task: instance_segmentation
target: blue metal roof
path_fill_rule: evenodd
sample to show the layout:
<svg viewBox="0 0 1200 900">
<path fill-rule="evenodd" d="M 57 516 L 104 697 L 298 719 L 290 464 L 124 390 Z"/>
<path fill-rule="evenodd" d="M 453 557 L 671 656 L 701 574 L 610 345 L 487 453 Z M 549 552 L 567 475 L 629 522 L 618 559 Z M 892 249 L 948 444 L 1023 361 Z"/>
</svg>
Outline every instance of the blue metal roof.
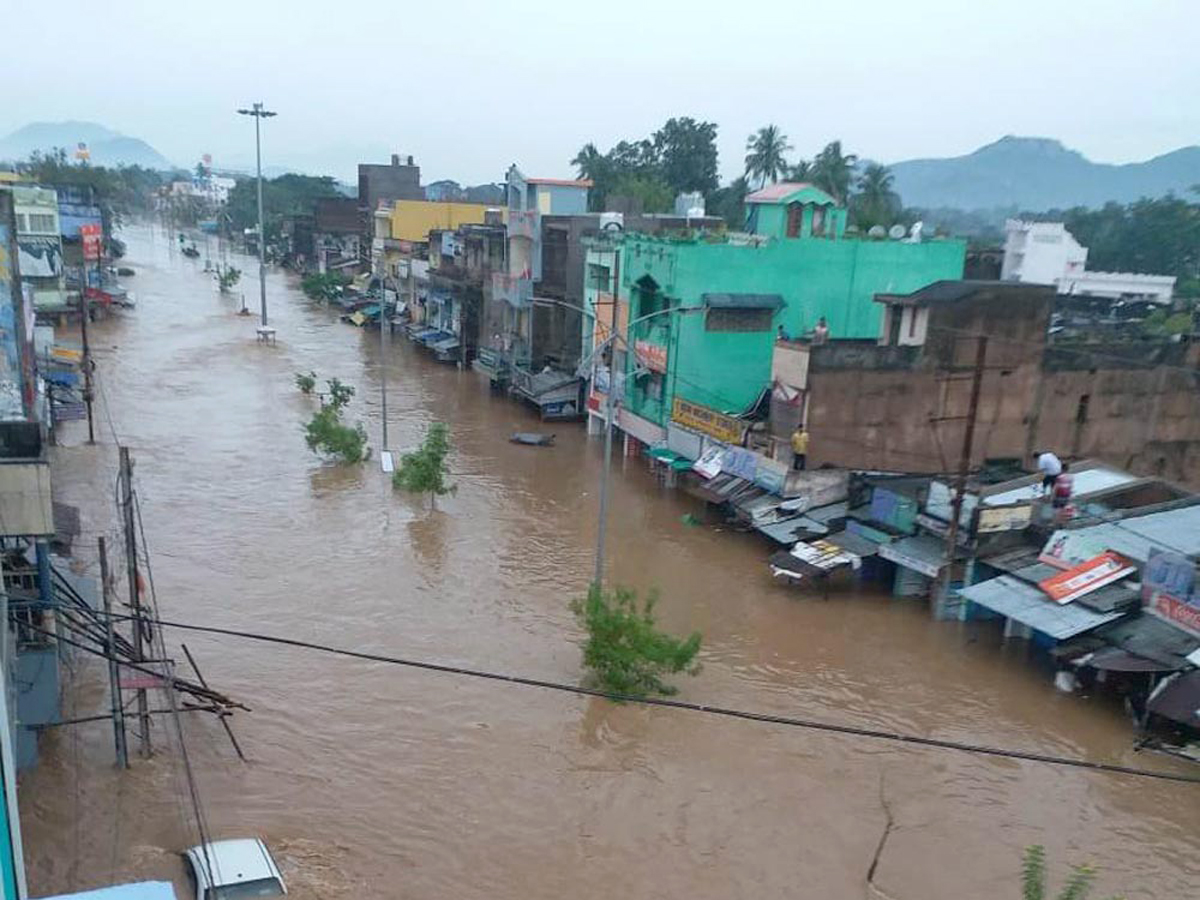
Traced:
<svg viewBox="0 0 1200 900">
<path fill-rule="evenodd" d="M 1200 504 L 1120 520 L 1079 529 L 1071 529 L 1070 534 L 1086 535 L 1109 549 L 1142 563 L 1147 562 L 1151 549 L 1169 549 L 1193 559 L 1200 555 Z"/>
<path fill-rule="evenodd" d="M 1124 612 L 1098 613 L 1076 603 L 1061 605 L 1050 599 L 1037 587 L 1014 577 L 1006 575 L 975 584 L 960 591 L 962 597 L 987 608 L 1058 640 L 1068 639 L 1123 617 Z"/>
<path fill-rule="evenodd" d="M 141 882 L 102 888 L 77 893 L 58 895 L 44 898 L 40 900 L 178 900 L 171 883 L 165 882 Z"/>
</svg>

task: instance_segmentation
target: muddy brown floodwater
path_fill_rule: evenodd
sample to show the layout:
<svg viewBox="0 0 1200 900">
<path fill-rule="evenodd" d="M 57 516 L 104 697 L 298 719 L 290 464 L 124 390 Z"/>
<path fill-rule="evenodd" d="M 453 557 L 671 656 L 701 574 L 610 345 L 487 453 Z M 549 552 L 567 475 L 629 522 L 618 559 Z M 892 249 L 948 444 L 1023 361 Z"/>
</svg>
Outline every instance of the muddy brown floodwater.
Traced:
<svg viewBox="0 0 1200 900">
<path fill-rule="evenodd" d="M 1044 843 L 1056 878 L 1073 862 L 1100 868 L 1098 893 L 1164 900 L 1200 896 L 1200 788 L 875 742 L 666 709 L 642 708 L 197 634 L 168 633 L 169 646 L 187 641 L 211 683 L 253 707 L 233 722 L 251 762 L 239 763 L 216 721 L 193 714 L 184 725 L 210 832 L 216 837 L 260 834 L 273 846 L 295 896 L 447 899 L 872 897 L 865 877 L 886 824 L 881 792 L 894 820 L 873 880 L 888 897 L 924 900 L 1017 897 L 1021 849 Z M 392 447 L 412 446 L 431 420 L 450 424 L 457 491 L 430 513 L 422 502 L 394 492 L 375 463 L 347 469 L 322 464 L 305 448 L 300 431 L 314 404 L 293 387 L 294 372 L 312 369 L 358 387 L 350 410 L 379 442 L 379 333 L 352 328 L 301 296 L 292 275 L 271 273 L 267 291 L 278 347 L 256 346 L 254 327 L 161 229 L 135 228 L 127 236 L 138 308 L 93 329 L 103 395 L 99 447 L 85 447 L 82 423 L 70 424 L 55 455 L 57 492 L 83 509 L 82 563 L 93 571 L 95 535 L 116 535 L 114 434 L 133 450 L 160 606 L 166 617 L 571 682 L 580 679 L 579 634 L 566 605 L 591 576 L 599 448 L 578 425 L 559 425 L 553 450 L 510 445 L 508 433 L 539 426 L 519 404 L 491 395 L 475 375 L 437 364 L 398 336 L 386 358 Z M 1131 727 L 1111 704 L 1062 695 L 992 628 L 932 622 L 922 604 L 869 593 L 818 598 L 771 582 L 759 539 L 682 523 L 693 501 L 659 489 L 637 461 L 620 461 L 613 483 L 611 554 L 616 581 L 661 591 L 661 619 L 669 629 L 704 633 L 703 673 L 681 685 L 684 699 L 1129 764 L 1172 768 L 1173 761 L 1133 753 Z M 155 725 L 156 756 L 118 774 L 107 722 L 59 729 L 43 738 L 42 763 L 19 784 L 30 891 L 37 896 L 141 877 L 171 878 L 189 896 L 178 850 L 197 840 L 168 718 Z M 105 710 L 104 671 L 90 659 L 80 662 L 65 714 L 76 717 Z M 254 262 L 241 259 L 247 302 L 257 309 Z"/>
</svg>

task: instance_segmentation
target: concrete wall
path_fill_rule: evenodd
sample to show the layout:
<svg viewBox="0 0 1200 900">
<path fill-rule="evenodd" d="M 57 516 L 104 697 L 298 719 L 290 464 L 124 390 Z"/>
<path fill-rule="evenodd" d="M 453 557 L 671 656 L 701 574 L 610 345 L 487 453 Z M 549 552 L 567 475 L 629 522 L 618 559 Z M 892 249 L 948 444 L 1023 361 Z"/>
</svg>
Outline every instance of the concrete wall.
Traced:
<svg viewBox="0 0 1200 900">
<path fill-rule="evenodd" d="M 929 339 L 924 347 L 872 347 L 854 342 L 836 342 L 810 350 L 808 414 L 810 463 L 909 471 L 949 471 L 957 468 L 969 406 L 970 376 L 975 344 L 967 336 L 984 331 L 990 337 L 971 461 L 977 465 L 988 457 L 1028 457 L 1032 450 L 1050 448 L 1064 458 L 1096 458 L 1141 474 L 1160 476 L 1200 487 L 1200 375 L 1185 370 L 1200 363 L 1200 347 L 1175 346 L 1175 352 L 1127 346 L 1125 359 L 1113 352 L 1044 345 L 1044 328 L 1049 306 L 1034 297 L 1005 299 L 1003 316 L 995 313 L 996 297 L 974 304 L 950 304 L 931 307 Z"/>
<path fill-rule="evenodd" d="M 484 224 L 484 215 L 488 208 L 484 205 L 452 202 L 436 202 L 420 200 L 400 200 L 395 203 L 391 212 L 391 237 L 400 240 L 427 242 L 429 231 L 439 229 L 452 231 L 465 224 Z"/>
<path fill-rule="evenodd" d="M 358 200 L 361 208 L 372 211 L 377 207 L 380 200 L 388 202 L 399 200 L 424 200 L 424 192 L 420 185 L 420 167 L 415 165 L 400 164 L 395 158 L 392 164 L 358 164 Z"/>
</svg>

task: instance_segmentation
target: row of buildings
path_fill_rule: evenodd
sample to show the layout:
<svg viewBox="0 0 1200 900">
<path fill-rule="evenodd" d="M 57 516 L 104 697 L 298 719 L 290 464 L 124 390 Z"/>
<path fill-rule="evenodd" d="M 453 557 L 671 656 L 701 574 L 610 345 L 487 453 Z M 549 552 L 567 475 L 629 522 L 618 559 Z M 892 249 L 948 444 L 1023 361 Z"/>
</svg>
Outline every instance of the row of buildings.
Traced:
<svg viewBox="0 0 1200 900">
<path fill-rule="evenodd" d="M 1141 726 L 1160 725 L 1195 738 L 1200 706 L 1200 595 L 1194 590 L 1200 499 L 1178 483 L 1200 484 L 1200 350 L 1189 335 L 1153 336 L 1142 330 L 1133 309 L 1170 300 L 1170 289 L 1145 276 L 1112 291 L 1117 275 L 1099 273 L 1086 293 L 1083 271 L 1069 281 L 1031 276 L 1026 261 L 995 280 L 963 280 L 967 246 L 953 239 L 870 239 L 847 230 L 845 209 L 812 185 L 783 183 L 749 194 L 744 231 L 705 216 L 586 212 L 588 182 L 529 178 L 514 166 L 507 172 L 505 205 L 454 211 L 479 221 L 425 223 L 405 200 L 374 210 L 373 267 L 385 290 L 393 278 L 400 316 L 411 338 L 537 407 L 545 418 L 585 417 L 592 434 L 611 424 L 627 455 L 643 458 L 663 481 L 767 540 L 770 572 L 786 580 L 830 585 L 841 569 L 880 582 L 898 596 L 924 598 L 940 619 L 997 619 L 1001 636 L 1025 638 L 1064 688 L 1109 686 L 1127 700 Z M 1053 508 L 1030 469 L 1034 452 L 1047 448 L 1075 462 L 1075 494 L 1067 508 Z M 799 429 L 807 434 L 806 470 L 795 469 L 791 438 Z M 423 279 L 405 278 L 414 253 L 428 255 Z M 960 519 L 952 550 L 948 535 L 956 507 Z M 956 503 L 959 472 L 970 474 Z"/>
</svg>

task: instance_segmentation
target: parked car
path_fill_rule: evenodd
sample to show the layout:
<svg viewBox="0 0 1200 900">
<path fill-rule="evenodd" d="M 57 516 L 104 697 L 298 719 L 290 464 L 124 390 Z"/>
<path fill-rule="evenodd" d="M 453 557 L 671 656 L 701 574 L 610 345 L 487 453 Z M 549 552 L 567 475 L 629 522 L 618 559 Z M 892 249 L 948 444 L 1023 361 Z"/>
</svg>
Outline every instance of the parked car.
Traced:
<svg viewBox="0 0 1200 900">
<path fill-rule="evenodd" d="M 245 900 L 249 898 L 278 897 L 286 894 L 287 890 L 280 872 L 267 847 L 261 839 L 234 839 L 209 842 L 192 848 L 183 853 L 189 865 L 197 889 L 196 900 Z"/>
</svg>

